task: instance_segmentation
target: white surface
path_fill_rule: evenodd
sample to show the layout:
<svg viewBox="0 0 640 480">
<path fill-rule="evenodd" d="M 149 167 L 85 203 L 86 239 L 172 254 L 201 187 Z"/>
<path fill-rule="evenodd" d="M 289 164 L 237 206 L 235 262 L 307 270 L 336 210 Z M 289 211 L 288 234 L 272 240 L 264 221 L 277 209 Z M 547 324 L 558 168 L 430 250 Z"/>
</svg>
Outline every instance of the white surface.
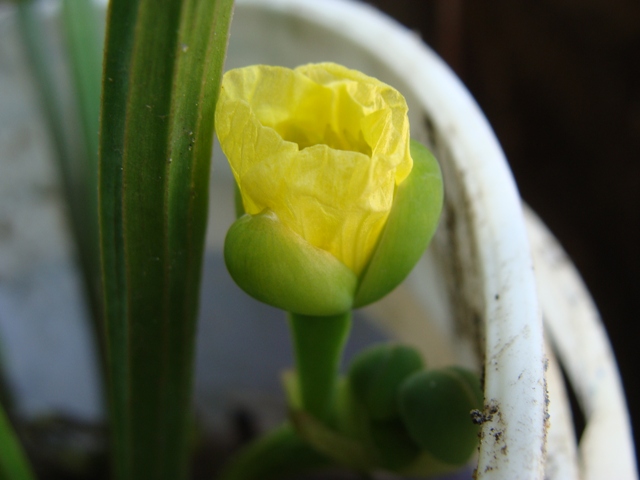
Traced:
<svg viewBox="0 0 640 480">
<path fill-rule="evenodd" d="M 549 399 L 549 425 L 547 439 L 547 455 L 545 467 L 545 480 L 578 480 L 582 478 L 579 467 L 576 441 L 572 415 L 565 385 L 558 361 L 550 345 L 546 344 L 546 350 L 549 361 L 547 373 L 547 380 Z M 542 303 L 543 312 L 546 307 Z"/>
<path fill-rule="evenodd" d="M 619 373 L 611 346 L 597 310 L 580 276 L 562 248 L 540 220 L 529 210 L 525 210 L 536 268 L 539 294 L 543 308 L 545 326 L 577 396 L 586 421 L 586 427 L 579 445 L 579 455 L 581 475 L 584 480 L 624 479 L 629 480 L 637 479 L 636 461 L 630 423 Z"/>
</svg>

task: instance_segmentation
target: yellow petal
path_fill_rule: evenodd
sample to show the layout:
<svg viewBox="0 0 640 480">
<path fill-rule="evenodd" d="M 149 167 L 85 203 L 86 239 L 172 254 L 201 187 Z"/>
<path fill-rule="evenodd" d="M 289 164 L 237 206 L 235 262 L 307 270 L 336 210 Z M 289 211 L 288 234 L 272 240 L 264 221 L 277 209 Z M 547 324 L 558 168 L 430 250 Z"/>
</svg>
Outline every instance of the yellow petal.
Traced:
<svg viewBox="0 0 640 480">
<path fill-rule="evenodd" d="M 394 88 L 361 73 L 332 63 L 304 65 L 295 69 L 259 65 L 229 71 L 224 76 L 216 113 L 216 131 L 240 189 L 246 213 L 254 215 L 266 209 L 273 211 L 282 223 L 316 247 L 327 250 L 359 275 L 368 262 L 391 208 L 395 186 L 407 177 L 413 164 L 409 152 L 409 129 L 406 101 Z"/>
</svg>

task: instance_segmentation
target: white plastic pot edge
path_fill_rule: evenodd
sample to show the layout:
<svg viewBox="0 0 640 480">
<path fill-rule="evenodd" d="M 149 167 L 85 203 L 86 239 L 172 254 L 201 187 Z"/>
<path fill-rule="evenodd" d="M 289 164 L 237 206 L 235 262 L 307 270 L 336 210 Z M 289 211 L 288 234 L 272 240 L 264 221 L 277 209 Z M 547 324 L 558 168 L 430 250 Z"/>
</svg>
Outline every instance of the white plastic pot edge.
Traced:
<svg viewBox="0 0 640 480">
<path fill-rule="evenodd" d="M 239 0 L 238 7 L 249 5 L 282 13 L 317 24 L 351 40 L 396 71 L 407 83 L 444 136 L 453 155 L 460 178 L 473 202 L 471 206 L 476 246 L 482 268 L 486 325 L 485 395 L 488 408 L 495 407 L 495 413 L 484 423 L 479 455 L 478 479 L 542 479 L 544 475 L 544 456 L 546 429 L 543 336 L 531 258 L 518 194 L 502 151 L 488 123 L 467 90 L 443 62 L 410 31 L 372 8 L 362 4 L 340 0 Z"/>
<path fill-rule="evenodd" d="M 574 424 L 565 382 L 558 360 L 548 340 L 548 335 L 545 344 L 548 360 L 547 381 L 549 400 L 549 412 L 550 424 L 547 439 L 547 456 L 545 464 L 545 480 L 581 480 L 580 468 L 578 462 L 578 456 Z M 541 304 L 544 313 L 545 305 Z"/>
<path fill-rule="evenodd" d="M 621 381 L 613 352 L 598 312 L 578 272 L 556 239 L 530 209 L 525 209 L 525 216 L 535 264 L 539 296 L 543 311 L 545 327 L 576 394 L 586 420 L 586 426 L 580 442 L 578 451 L 581 475 L 584 480 L 625 479 L 633 480 L 638 478 L 634 446 L 629 417 Z"/>
</svg>

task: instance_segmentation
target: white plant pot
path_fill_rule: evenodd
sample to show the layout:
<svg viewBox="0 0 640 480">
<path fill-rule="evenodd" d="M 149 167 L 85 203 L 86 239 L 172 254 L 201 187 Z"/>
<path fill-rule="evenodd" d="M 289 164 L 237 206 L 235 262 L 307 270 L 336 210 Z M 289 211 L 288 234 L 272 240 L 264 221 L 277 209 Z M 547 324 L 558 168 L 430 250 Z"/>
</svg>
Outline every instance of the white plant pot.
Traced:
<svg viewBox="0 0 640 480">
<path fill-rule="evenodd" d="M 549 348 L 549 369 L 548 382 L 551 401 L 550 405 L 551 425 L 548 437 L 547 473 L 549 478 L 595 480 L 614 478 L 634 480 L 638 478 L 630 420 L 620 377 L 613 352 L 598 312 L 579 274 L 562 248 L 551 233 L 531 210 L 525 209 L 524 214 L 533 254 L 539 299 L 542 306 L 546 337 L 553 348 Z M 577 444 L 571 423 L 571 415 L 564 397 L 565 381 L 559 376 L 559 362 L 562 366 L 574 391 L 585 419 L 585 429 Z"/>
<path fill-rule="evenodd" d="M 441 60 L 410 31 L 366 5 L 342 0 L 238 0 L 233 21 L 227 68 L 259 63 L 293 66 L 311 62 L 334 61 L 370 74 L 396 87 L 408 98 L 413 137 L 430 146 L 443 167 L 446 196 L 443 218 L 433 244 L 407 281 L 387 298 L 361 312 L 371 323 L 356 322 L 352 349 L 387 335 L 420 347 L 431 367 L 460 363 L 484 372 L 485 416 L 477 459 L 477 479 L 637 479 L 629 422 L 615 362 L 605 334 L 588 295 L 569 261 L 556 262 L 561 250 L 539 222 L 523 214 L 518 192 L 500 147 L 488 123 L 467 90 Z M 91 419 L 100 419 L 102 414 L 76 274 L 73 265 L 46 137 L 17 47 L 4 39 L 17 38 L 14 18 L 0 16 L 0 103 L 10 100 L 21 114 L 0 114 L 0 220 L 12 225 L 10 236 L 0 238 L 0 330 L 12 382 L 24 413 L 34 415 L 53 408 Z M 219 149 L 214 156 L 211 207 L 197 356 L 196 398 L 216 427 L 225 428 L 221 413 L 232 402 L 244 403 L 263 413 L 262 423 L 277 421 L 284 413 L 276 373 L 291 362 L 285 323 L 275 309 L 257 307 L 230 283 L 219 258 L 225 233 L 233 219 L 231 175 Z M 588 427 L 579 448 L 573 434 L 570 410 L 554 353 L 545 349 L 542 314 L 548 325 L 548 340 L 553 345 L 585 409 Z M 42 184 L 51 186 L 54 195 L 46 199 L 24 193 Z M 25 355 L 26 350 L 39 352 L 39 356 Z M 26 131 L 31 141 L 20 142 Z"/>
</svg>

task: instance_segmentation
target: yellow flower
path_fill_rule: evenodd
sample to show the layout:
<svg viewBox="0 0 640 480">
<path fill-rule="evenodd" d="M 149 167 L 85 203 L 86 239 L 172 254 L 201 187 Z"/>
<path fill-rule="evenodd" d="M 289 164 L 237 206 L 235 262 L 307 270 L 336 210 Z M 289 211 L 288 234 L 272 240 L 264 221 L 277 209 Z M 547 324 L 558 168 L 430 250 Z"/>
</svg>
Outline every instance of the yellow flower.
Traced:
<svg viewBox="0 0 640 480">
<path fill-rule="evenodd" d="M 246 213 L 253 216 L 270 209 L 281 223 L 314 246 L 329 252 L 357 274 L 361 273 L 371 258 L 392 206 L 395 188 L 408 176 L 412 168 L 406 101 L 398 91 L 374 78 L 332 63 L 304 65 L 295 69 L 258 65 L 229 71 L 224 76 L 216 112 L 216 133 L 238 184 Z"/>
</svg>

